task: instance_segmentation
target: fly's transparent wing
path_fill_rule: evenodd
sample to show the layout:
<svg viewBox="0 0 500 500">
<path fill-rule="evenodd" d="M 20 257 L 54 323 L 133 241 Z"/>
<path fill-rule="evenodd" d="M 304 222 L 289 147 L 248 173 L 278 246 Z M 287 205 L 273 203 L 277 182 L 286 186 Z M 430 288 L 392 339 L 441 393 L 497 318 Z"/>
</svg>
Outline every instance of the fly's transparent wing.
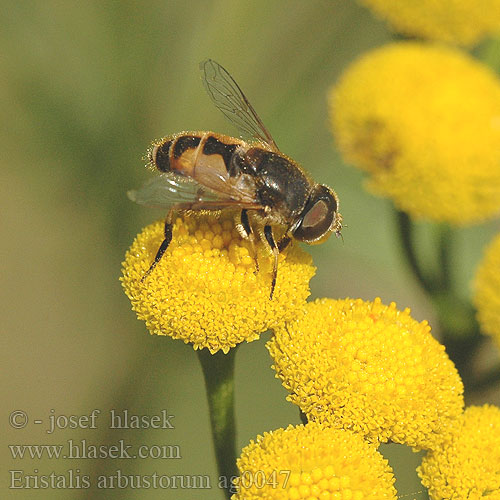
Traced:
<svg viewBox="0 0 500 500">
<path fill-rule="evenodd" d="M 233 208 L 253 210 L 260 210 L 265 208 L 251 197 L 244 186 L 239 187 L 235 185 L 233 191 L 224 184 L 220 185 L 221 190 L 223 185 L 225 190 L 215 191 L 206 187 L 195 181 L 169 174 L 164 174 L 147 181 L 140 190 L 132 190 L 127 193 L 129 199 L 139 204 L 158 207 L 168 209 L 176 205 L 181 209 L 194 210 L 221 210 L 227 208 Z"/>
<path fill-rule="evenodd" d="M 274 140 L 249 102 L 236 82 L 222 66 L 213 60 L 209 59 L 200 63 L 200 68 L 202 72 L 202 79 L 205 89 L 215 105 L 239 130 L 244 135 L 251 137 L 268 146 L 275 151 L 279 150 Z"/>
<path fill-rule="evenodd" d="M 133 201 L 142 205 L 153 206 L 167 208 L 177 203 L 204 202 L 209 202 L 221 200 L 221 196 L 204 189 L 199 183 L 175 176 L 169 175 L 159 175 L 147 181 L 140 189 L 128 191 L 127 196 Z"/>
</svg>

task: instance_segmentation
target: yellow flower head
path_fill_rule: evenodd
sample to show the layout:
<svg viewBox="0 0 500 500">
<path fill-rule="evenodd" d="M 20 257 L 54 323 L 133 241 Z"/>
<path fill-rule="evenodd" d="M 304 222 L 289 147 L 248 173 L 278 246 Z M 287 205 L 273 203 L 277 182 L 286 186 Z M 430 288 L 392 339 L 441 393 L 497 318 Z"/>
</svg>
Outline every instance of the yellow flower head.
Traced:
<svg viewBox="0 0 500 500">
<path fill-rule="evenodd" d="M 494 337 L 499 347 L 500 345 L 500 235 L 498 235 L 489 246 L 481 263 L 476 274 L 475 285 L 475 295 L 474 300 L 478 313 L 478 320 L 484 332 Z"/>
<path fill-rule="evenodd" d="M 417 0 L 360 0 L 382 18 L 387 20 L 396 30 L 407 35 L 466 45 L 478 42 L 481 38 L 500 31 L 500 0 Z"/>
<path fill-rule="evenodd" d="M 430 335 L 430 327 L 426 321 L 420 323 L 411 318 L 409 309 L 398 311 L 394 302 L 385 307 L 378 298 L 373 302 L 350 299 L 341 300 L 323 299 L 307 304 L 305 316 L 278 328 L 268 346 L 275 363 L 274 367 L 285 388 L 290 391 L 289 400 L 298 405 L 310 421 L 317 421 L 336 427 L 354 430 L 374 442 L 391 441 L 425 449 L 432 448 L 447 436 L 448 429 L 454 418 L 461 414 L 463 407 L 463 386 L 457 371 L 440 344 Z"/>
<path fill-rule="evenodd" d="M 481 407 L 468 407 L 457 423 L 453 439 L 442 448 L 434 451 L 425 457 L 418 471 L 423 483 L 429 490 L 431 500 L 453 499 L 460 500 L 478 500 L 482 499 L 495 500 L 500 500 L 500 408 L 486 405 Z"/>
<path fill-rule="evenodd" d="M 370 52 L 348 69 L 330 95 L 330 106 L 333 129 L 339 148 L 347 160 L 370 174 L 369 187 L 378 194 L 391 198 L 398 208 L 415 217 L 463 225 L 481 221 L 500 213 L 500 81 L 490 70 L 464 53 L 454 49 L 417 43 L 402 42 L 392 44 Z"/>
<path fill-rule="evenodd" d="M 249 342 L 258 338 L 259 334 L 287 319 L 293 318 L 302 307 L 309 293 L 309 281 L 315 271 L 310 256 L 292 244 L 280 255 L 276 288 L 272 300 L 269 299 L 271 283 L 271 259 L 263 254 L 259 256 L 260 271 L 256 273 L 256 263 L 248 242 L 242 238 L 234 227 L 234 214 L 206 214 L 192 213 L 176 220 L 173 229 L 173 238 L 167 251 L 151 274 L 141 283 L 141 279 L 149 268 L 163 239 L 163 222 L 159 221 L 145 228 L 137 237 L 127 253 L 123 267 L 122 284 L 139 319 L 144 320 L 151 334 L 166 335 L 192 343 L 195 349 L 207 348 L 213 353 L 221 350 L 225 353 L 242 341 Z"/>
<path fill-rule="evenodd" d="M 332 428 L 324 428 L 314 423 L 310 423 L 305 426 L 301 425 L 273 431 L 258 437 L 242 450 L 242 454 L 237 463 L 240 473 L 237 483 L 238 492 L 231 498 L 235 500 L 290 500 L 307 499 L 330 500 L 338 499 L 371 500 L 396 499 L 393 473 L 386 460 L 368 443 L 359 434 Z"/>
</svg>

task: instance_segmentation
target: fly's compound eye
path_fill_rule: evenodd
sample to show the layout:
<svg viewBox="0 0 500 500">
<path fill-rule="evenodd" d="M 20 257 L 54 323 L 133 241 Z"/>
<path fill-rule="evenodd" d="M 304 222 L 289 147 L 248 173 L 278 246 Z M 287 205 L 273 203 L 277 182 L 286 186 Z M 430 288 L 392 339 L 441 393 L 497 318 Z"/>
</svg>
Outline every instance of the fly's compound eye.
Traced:
<svg viewBox="0 0 500 500">
<path fill-rule="evenodd" d="M 340 220 L 338 216 L 338 199 L 334 191 L 326 186 L 318 185 L 313 191 L 300 217 L 300 223 L 293 234 L 297 240 L 308 243 L 321 243 L 335 230 L 341 230 L 336 227 L 340 224 Z"/>
</svg>

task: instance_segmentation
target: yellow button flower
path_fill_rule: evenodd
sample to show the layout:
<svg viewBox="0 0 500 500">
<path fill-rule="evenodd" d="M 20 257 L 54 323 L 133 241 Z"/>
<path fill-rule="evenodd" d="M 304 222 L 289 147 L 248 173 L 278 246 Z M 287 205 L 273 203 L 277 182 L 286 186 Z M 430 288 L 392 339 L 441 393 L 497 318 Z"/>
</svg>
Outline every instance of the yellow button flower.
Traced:
<svg viewBox="0 0 500 500">
<path fill-rule="evenodd" d="M 500 499 L 500 408 L 493 406 L 486 405 L 481 407 L 468 407 L 457 424 L 453 440 L 441 449 L 436 450 L 425 457 L 418 471 L 423 483 L 429 490 L 431 500 L 453 499 L 460 500 Z"/>
<path fill-rule="evenodd" d="M 403 42 L 389 45 L 368 53 L 348 69 L 330 95 L 331 118 L 338 147 L 348 161 L 370 174 L 369 186 L 374 192 L 392 199 L 398 208 L 413 217 L 464 225 L 478 222 L 500 214 L 500 81 L 490 70 L 466 54 L 451 48 L 415 43 Z"/>
<path fill-rule="evenodd" d="M 308 499 L 331 500 L 335 499 L 354 500 L 380 500 L 397 498 L 392 470 L 385 459 L 368 443 L 359 434 L 332 428 L 324 428 L 314 423 L 310 423 L 305 426 L 301 425 L 273 431 L 258 437 L 242 450 L 241 456 L 237 462 L 240 473 L 237 483 L 238 492 L 232 496 L 232 500 L 289 500 Z"/>
<path fill-rule="evenodd" d="M 393 303 L 386 307 L 378 297 L 374 302 L 350 299 L 341 300 L 323 299 L 307 304 L 304 316 L 276 329 L 274 338 L 267 344 L 274 361 L 274 367 L 284 386 L 290 393 L 288 399 L 299 406 L 310 421 L 317 421 L 336 427 L 353 430 L 362 434 L 370 441 L 403 443 L 418 448 L 431 449 L 447 437 L 450 425 L 463 410 L 463 386 L 457 371 L 445 352 L 444 347 L 431 336 L 430 327 L 426 321 L 420 323 L 411 318 L 409 309 L 400 312 Z"/>
<path fill-rule="evenodd" d="M 272 300 L 269 299 L 271 284 L 271 260 L 266 254 L 259 255 L 260 271 L 256 272 L 255 260 L 248 242 L 242 239 L 234 227 L 234 214 L 224 213 L 220 215 L 192 213 L 176 220 L 173 229 L 173 238 L 167 251 L 151 274 L 141 283 L 141 279 L 149 268 L 163 239 L 163 222 L 159 221 L 145 228 L 137 237 L 127 253 L 123 266 L 122 284 L 139 319 L 144 320 L 151 334 L 168 335 L 192 344 L 195 349 L 207 348 L 213 353 L 221 350 L 226 353 L 231 348 L 243 341 L 249 342 L 258 338 L 259 334 L 287 319 L 293 318 L 302 307 L 309 293 L 309 282 L 315 271 L 310 256 L 293 244 L 280 255 L 276 288 Z"/>
<path fill-rule="evenodd" d="M 478 313 L 478 320 L 483 331 L 488 334 L 493 336 L 496 341 L 498 346 L 500 346 L 500 235 L 498 235 L 488 247 L 478 269 L 475 281 L 475 295 L 474 300 Z"/>
<path fill-rule="evenodd" d="M 364 4 L 369 7 L 378 15 L 389 22 L 395 30 L 408 35 L 466 45 L 475 43 L 485 36 L 500 32 L 500 0 L 418 0 L 359 0 Z"/>
</svg>

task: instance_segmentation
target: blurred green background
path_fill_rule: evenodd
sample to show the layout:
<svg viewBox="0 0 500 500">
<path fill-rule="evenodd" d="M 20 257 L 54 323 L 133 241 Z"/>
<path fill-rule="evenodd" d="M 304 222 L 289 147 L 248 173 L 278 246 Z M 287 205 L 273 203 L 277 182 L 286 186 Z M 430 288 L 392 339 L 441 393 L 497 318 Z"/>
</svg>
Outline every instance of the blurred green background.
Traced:
<svg viewBox="0 0 500 500">
<path fill-rule="evenodd" d="M 318 182 L 330 184 L 338 192 L 346 225 L 343 242 L 335 238 L 310 250 L 319 271 L 311 283 L 312 296 L 382 298 L 384 302 L 396 301 L 401 308 L 411 306 L 415 319 L 433 321 L 434 312 L 400 256 L 391 203 L 368 194 L 362 187 L 362 174 L 340 162 L 328 125 L 327 92 L 344 68 L 361 53 L 392 39 L 383 24 L 351 0 L 278 1 L 105 1 L 69 2 L 51 1 L 2 2 L 0 81 L 2 124 L 0 129 L 1 169 L 2 288 L 3 390 L 2 498 L 31 499 L 128 498 L 223 499 L 218 489 L 202 375 L 193 349 L 178 341 L 150 336 L 131 310 L 118 280 L 122 256 L 140 228 L 165 214 L 132 204 L 125 193 L 151 176 L 141 158 L 152 139 L 183 130 L 211 130 L 233 135 L 237 133 L 207 98 L 200 82 L 198 63 L 209 56 L 225 66 L 243 88 L 283 151 L 303 164 Z M 263 334 L 262 340 L 241 346 L 237 355 L 236 393 L 238 441 L 241 448 L 259 433 L 300 421 L 297 409 L 285 400 L 286 393 L 272 372 Z M 11 470 L 21 470 L 26 475 L 86 473 L 94 485 L 99 474 L 111 475 L 119 469 L 123 474 L 210 475 L 212 490 L 175 489 L 39 489 L 33 488 L 9 489 Z M 130 444 L 171 444 L 180 446 L 182 460 L 51 460 L 13 459 L 6 444 L 64 444 L 69 439 L 95 444 L 114 444 L 121 439 Z M 496 224 L 460 231 L 456 256 L 456 277 L 468 298 L 474 268 Z M 166 408 L 174 417 L 175 430 L 110 430 L 108 411 L 112 408 L 150 416 Z M 399 494 L 425 498 L 414 472 L 419 457 L 401 449 L 384 448 L 397 472 Z M 57 415 L 87 415 L 96 408 L 101 410 L 97 429 L 69 429 L 46 433 L 51 410 Z M 7 422 L 13 410 L 24 410 L 31 420 L 24 429 L 13 429 Z"/>
</svg>

